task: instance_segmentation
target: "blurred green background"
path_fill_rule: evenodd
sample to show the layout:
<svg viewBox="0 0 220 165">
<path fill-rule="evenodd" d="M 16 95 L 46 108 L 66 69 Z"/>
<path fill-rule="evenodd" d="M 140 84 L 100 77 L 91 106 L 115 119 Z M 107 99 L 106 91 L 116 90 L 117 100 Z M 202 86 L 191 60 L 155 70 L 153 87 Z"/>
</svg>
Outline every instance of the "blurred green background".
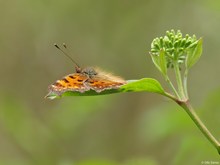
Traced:
<svg viewBox="0 0 220 165">
<path fill-rule="evenodd" d="M 66 0 L 62 1 L 42 0 L 10 0 L 6 1 L 0 0 L 0 75 L 1 79 L 0 94 L 0 165 L 122 165 L 150 165 L 169 164 L 189 165 L 199 164 L 203 161 L 215 161 L 219 162 L 220 158 L 215 149 L 200 132 L 182 109 L 172 102 L 158 95 L 149 93 L 132 93 L 90 97 L 67 97 L 50 101 L 43 98 L 47 93 L 47 86 L 67 74 L 74 72 L 73 63 L 54 47 L 52 43 L 66 43 L 70 49 L 71 55 L 82 66 L 97 66 L 128 79 L 138 79 L 144 77 L 150 77 L 158 79 L 166 89 L 166 85 L 160 74 L 154 66 L 148 53 L 151 41 L 156 37 L 163 36 L 167 30 L 179 29 L 185 34 L 196 35 L 204 38 L 204 51 L 201 59 L 192 70 L 189 76 L 189 88 L 191 100 L 198 114 L 213 134 L 220 140 L 219 124 L 220 108 L 219 102 L 220 98 L 220 78 L 219 74 L 220 48 L 220 1 L 216 0 L 209 1 L 171 0 L 162 1 L 152 0 L 129 1 L 123 0 Z"/>
</svg>

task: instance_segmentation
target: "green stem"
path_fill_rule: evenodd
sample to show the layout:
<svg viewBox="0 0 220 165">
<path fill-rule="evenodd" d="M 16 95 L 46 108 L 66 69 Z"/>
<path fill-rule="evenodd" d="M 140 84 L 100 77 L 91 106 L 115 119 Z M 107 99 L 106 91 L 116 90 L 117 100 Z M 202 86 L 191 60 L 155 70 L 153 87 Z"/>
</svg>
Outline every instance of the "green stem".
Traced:
<svg viewBox="0 0 220 165">
<path fill-rule="evenodd" d="M 161 94 L 175 101 L 176 102 L 178 102 L 178 99 L 174 96 L 171 94 L 167 92 L 164 92 L 166 93 Z"/>
<path fill-rule="evenodd" d="M 165 78 L 168 83 L 173 91 L 174 91 L 175 95 L 180 99 L 181 99 L 180 95 L 179 95 L 174 86 L 170 80 L 168 76 L 165 77 Z"/>
<path fill-rule="evenodd" d="M 181 102 L 177 102 L 179 101 L 175 100 L 180 106 L 184 108 L 184 109 L 188 114 L 193 121 L 200 130 L 205 136 L 212 144 L 217 150 L 220 155 L 220 144 L 217 140 L 210 132 L 204 124 L 197 115 L 194 110 L 189 101 Z"/>
<path fill-rule="evenodd" d="M 181 76 L 178 62 L 177 61 L 174 65 L 174 68 L 176 76 L 177 84 L 179 92 L 179 94 L 181 98 L 181 100 L 186 100 L 186 98 L 184 92 L 182 81 L 182 77 Z"/>
<path fill-rule="evenodd" d="M 186 69 L 184 74 L 184 78 L 183 82 L 185 95 L 187 99 L 189 98 L 188 95 L 187 84 L 188 70 L 189 69 Z"/>
</svg>

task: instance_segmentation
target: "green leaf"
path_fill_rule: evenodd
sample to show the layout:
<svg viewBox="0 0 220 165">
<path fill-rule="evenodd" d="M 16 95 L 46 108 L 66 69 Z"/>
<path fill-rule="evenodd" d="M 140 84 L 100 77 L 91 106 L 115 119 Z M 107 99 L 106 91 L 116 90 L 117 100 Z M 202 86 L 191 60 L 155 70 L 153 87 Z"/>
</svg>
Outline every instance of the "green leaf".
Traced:
<svg viewBox="0 0 220 165">
<path fill-rule="evenodd" d="M 186 68 L 188 69 L 192 67 L 199 59 L 201 57 L 202 51 L 202 45 L 203 41 L 202 38 L 200 38 L 195 46 L 190 47 L 187 52 L 188 56 L 187 54 L 186 63 Z"/>
<path fill-rule="evenodd" d="M 150 78 L 142 78 L 144 79 L 136 80 L 129 80 L 128 83 L 120 87 L 122 88 L 118 89 L 121 91 L 119 92 L 139 92 L 143 91 L 156 93 L 165 94 L 165 92 L 161 85 L 157 80 Z"/>
<path fill-rule="evenodd" d="M 68 91 L 59 96 L 59 95 L 53 92 L 49 92 L 47 96 L 45 98 L 53 99 L 62 97 L 67 96 L 90 96 L 103 95 L 116 93 L 135 92 L 143 92 L 141 91 L 157 93 L 164 95 L 166 95 L 164 90 L 161 85 L 157 80 L 150 78 L 142 78 L 144 79 L 136 80 L 129 80 L 128 79 L 127 84 L 123 85 L 118 89 L 111 89 L 103 91 L 99 93 L 95 92 L 94 90 L 90 90 L 83 93 L 78 92 L 74 91 Z"/>
<path fill-rule="evenodd" d="M 160 60 L 159 55 L 155 54 L 153 54 L 150 52 L 151 57 L 153 62 L 157 69 L 161 72 L 160 64 Z"/>
<path fill-rule="evenodd" d="M 167 75 L 167 63 L 165 55 L 165 52 L 162 48 L 159 52 L 159 55 L 153 54 L 151 54 L 152 60 L 155 65 L 162 74 L 166 77 Z"/>
</svg>

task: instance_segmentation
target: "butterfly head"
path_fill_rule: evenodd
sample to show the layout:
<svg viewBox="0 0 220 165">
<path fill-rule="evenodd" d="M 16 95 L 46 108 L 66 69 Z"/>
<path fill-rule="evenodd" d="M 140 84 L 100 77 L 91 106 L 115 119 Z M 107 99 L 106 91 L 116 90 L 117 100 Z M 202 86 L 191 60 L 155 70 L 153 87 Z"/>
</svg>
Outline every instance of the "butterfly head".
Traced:
<svg viewBox="0 0 220 165">
<path fill-rule="evenodd" d="M 82 71 L 81 67 L 77 66 L 75 66 L 76 73 L 82 73 Z"/>
</svg>

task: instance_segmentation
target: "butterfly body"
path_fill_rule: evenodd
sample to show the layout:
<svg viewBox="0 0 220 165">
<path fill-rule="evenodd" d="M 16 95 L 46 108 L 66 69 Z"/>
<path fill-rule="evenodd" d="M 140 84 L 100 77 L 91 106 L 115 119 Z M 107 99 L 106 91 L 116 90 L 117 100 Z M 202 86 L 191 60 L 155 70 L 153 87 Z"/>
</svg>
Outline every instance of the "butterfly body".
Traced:
<svg viewBox="0 0 220 165">
<path fill-rule="evenodd" d="M 49 91 L 59 95 L 67 91 L 74 91 L 83 93 L 90 90 L 93 90 L 99 93 L 105 90 L 112 89 L 117 89 L 122 85 L 126 84 L 126 81 L 119 77 L 113 75 L 109 73 L 104 72 L 97 68 L 89 67 L 82 69 L 80 67 L 76 67 L 76 72 L 72 74 L 70 74 L 61 79 L 56 81 L 56 82 L 49 86 Z"/>
</svg>

